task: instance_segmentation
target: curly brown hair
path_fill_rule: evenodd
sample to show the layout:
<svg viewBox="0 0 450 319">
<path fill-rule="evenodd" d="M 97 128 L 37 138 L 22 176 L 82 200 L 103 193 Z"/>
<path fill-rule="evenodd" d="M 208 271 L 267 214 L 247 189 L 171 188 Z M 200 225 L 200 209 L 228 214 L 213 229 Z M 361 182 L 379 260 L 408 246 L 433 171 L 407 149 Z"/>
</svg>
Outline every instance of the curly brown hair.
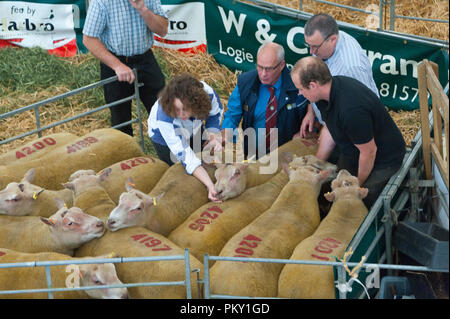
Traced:
<svg viewBox="0 0 450 319">
<path fill-rule="evenodd" d="M 174 104 L 174 99 L 177 98 L 182 102 L 186 111 L 190 111 L 193 117 L 204 120 L 208 118 L 211 108 L 212 108 L 209 96 L 205 91 L 201 82 L 189 74 L 184 74 L 173 77 L 160 93 L 160 103 L 165 113 L 171 117 L 176 118 L 176 112 Z"/>
</svg>

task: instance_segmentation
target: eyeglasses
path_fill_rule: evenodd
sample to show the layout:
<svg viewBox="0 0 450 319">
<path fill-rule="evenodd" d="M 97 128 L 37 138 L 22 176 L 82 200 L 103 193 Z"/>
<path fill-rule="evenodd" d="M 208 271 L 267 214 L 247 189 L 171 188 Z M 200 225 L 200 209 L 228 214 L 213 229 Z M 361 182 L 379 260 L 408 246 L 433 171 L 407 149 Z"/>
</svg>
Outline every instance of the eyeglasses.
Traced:
<svg viewBox="0 0 450 319">
<path fill-rule="evenodd" d="M 256 63 L 256 68 L 260 71 L 264 71 L 269 72 L 274 71 L 282 62 L 281 60 L 276 66 L 266 67 L 261 66 L 257 64 Z"/>
<path fill-rule="evenodd" d="M 309 44 L 305 42 L 305 47 L 309 48 L 312 52 L 313 50 L 317 52 L 326 41 L 330 38 L 332 34 L 329 35 L 322 41 L 320 45 L 309 45 Z"/>
</svg>

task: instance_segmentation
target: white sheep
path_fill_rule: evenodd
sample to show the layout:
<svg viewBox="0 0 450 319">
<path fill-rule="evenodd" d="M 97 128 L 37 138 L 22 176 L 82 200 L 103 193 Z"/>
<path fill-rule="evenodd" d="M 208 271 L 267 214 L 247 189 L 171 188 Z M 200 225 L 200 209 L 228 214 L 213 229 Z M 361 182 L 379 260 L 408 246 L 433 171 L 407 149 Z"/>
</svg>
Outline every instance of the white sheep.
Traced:
<svg viewBox="0 0 450 319">
<path fill-rule="evenodd" d="M 168 238 L 181 247 L 188 248 L 191 254 L 201 260 L 206 252 L 211 255 L 218 255 L 223 247 L 232 236 L 251 222 L 271 207 L 288 181 L 287 175 L 281 171 L 265 183 L 245 190 L 240 196 L 220 203 L 208 203 L 199 208 L 186 219 L 182 224 L 172 231 Z M 126 217 L 123 213 L 122 218 Z"/>
<path fill-rule="evenodd" d="M 70 175 L 75 171 L 79 169 L 90 169 L 98 171 L 113 164 L 130 158 L 144 155 L 138 143 L 129 135 L 115 129 L 108 128 L 96 130 L 81 137 L 77 140 L 58 147 L 52 151 L 36 159 L 21 163 L 16 163 L 5 166 L 0 166 L 0 189 L 2 189 L 9 183 L 21 179 L 24 174 L 31 168 L 35 168 L 35 184 L 47 189 L 56 190 L 62 189 L 61 184 L 67 181 Z"/>
<path fill-rule="evenodd" d="M 289 181 L 284 187 L 277 199 L 270 208 L 232 237 L 222 249 L 219 256 L 228 256 L 270 258 L 288 258 L 298 243 L 313 233 L 320 223 L 320 219 L 318 203 L 318 197 L 322 183 L 331 175 L 331 170 L 322 171 L 312 166 L 302 166 L 296 169 L 292 169 L 287 165 L 282 165 L 289 177 Z M 277 293 L 278 276 L 282 268 L 282 264 L 228 262 L 230 261 L 217 261 L 211 269 L 210 275 L 211 281 L 211 292 L 215 294 L 223 294 L 239 296 L 270 297 L 275 297 Z"/>
<path fill-rule="evenodd" d="M 58 147 L 66 144 L 79 138 L 74 134 L 62 132 L 48 135 L 35 139 L 30 142 L 20 146 L 0 156 L 0 165 L 9 165 L 17 163 L 21 163 L 41 157 L 54 150 Z"/>
<path fill-rule="evenodd" d="M 330 211 L 320 224 L 316 231 L 309 237 L 305 239 L 296 246 L 290 258 L 296 260 L 335 261 L 335 257 L 341 258 L 351 240 L 369 211 L 361 200 L 367 196 L 368 189 L 360 187 L 357 177 L 353 176 L 346 170 L 341 170 L 336 178 L 331 184 L 332 192 L 324 195 L 329 201 L 333 201 Z M 278 297 L 285 298 L 312 298 L 316 299 L 335 298 L 334 276 L 332 266 L 302 265 L 286 264 L 280 274 L 278 285 Z"/>
<path fill-rule="evenodd" d="M 68 288 L 67 286 L 76 286 L 78 283 L 80 287 L 93 286 L 119 285 L 122 284 L 117 275 L 114 263 L 100 263 L 98 264 L 72 264 L 65 266 L 51 266 L 50 268 L 53 288 Z M 44 267 L 22 267 L 18 268 L 12 268 L 0 269 L 0 290 L 46 289 L 47 285 L 46 276 Z M 98 258 L 110 258 L 116 256 L 110 255 L 80 258 L 73 258 L 67 255 L 52 252 L 34 253 L 24 253 L 4 248 L 0 248 L 0 263 L 17 263 L 37 261 L 48 261 L 71 260 L 89 259 Z M 53 292 L 54 298 L 76 299 L 81 298 L 116 299 L 125 299 L 129 297 L 127 288 L 109 288 L 105 289 L 97 289 L 81 290 L 61 292 Z M 30 298 L 43 299 L 48 297 L 48 293 L 25 293 L 21 294 L 1 294 L 0 298 L 6 298 L 10 299 L 15 298 Z"/>
<path fill-rule="evenodd" d="M 102 236 L 105 230 L 104 224 L 98 218 L 85 214 L 80 208 L 76 207 L 67 208 L 61 200 L 57 200 L 58 211 L 49 218 L 34 216 L 0 216 L 0 247 L 3 247 L 23 252 L 56 252 L 69 255 L 73 255 L 73 251 L 84 243 Z"/>
<path fill-rule="evenodd" d="M 58 191 L 48 190 L 32 184 L 34 177 L 34 169 L 30 169 L 25 175 L 19 183 L 15 182 L 9 183 L 0 193 L 0 215 L 23 216 L 27 215 L 32 216 L 39 216 L 48 217 L 55 213 L 58 209 L 55 200 L 57 198 L 62 199 L 69 208 L 73 205 L 73 196 L 71 191 L 66 189 Z"/>
<path fill-rule="evenodd" d="M 159 201 L 164 195 L 163 193 L 156 197 L 151 197 L 148 195 L 135 188 L 134 180 L 130 177 L 126 182 L 125 187 L 127 191 L 121 194 L 118 205 L 111 211 L 106 224 L 108 229 L 112 231 L 116 231 L 123 228 L 136 226 L 140 226 L 150 228 L 154 223 L 153 219 L 154 217 L 156 206 Z"/>
<path fill-rule="evenodd" d="M 154 233 L 143 227 L 130 227 L 114 232 L 107 231 L 104 236 L 85 244 L 76 250 L 76 256 L 81 257 L 107 254 L 112 251 L 123 257 L 138 257 L 161 256 L 184 255 L 184 250 L 160 234 Z M 136 262 L 124 264 L 117 264 L 116 267 L 119 278 L 125 283 L 150 282 L 185 281 L 185 266 L 183 260 Z M 160 286 L 138 287 L 129 288 L 131 298 L 138 298 L 153 299 L 168 298 L 172 299 L 177 298 L 186 299 L 186 286 L 168 285 L 170 286 Z M 191 281 L 192 297 L 196 298 L 199 292 L 195 273 L 191 272 Z M 203 269 L 203 264 L 190 254 L 190 270 Z"/>
<path fill-rule="evenodd" d="M 104 223 L 115 206 L 115 204 L 101 184 L 104 181 L 110 176 L 112 170 L 110 167 L 99 172 L 99 174 L 92 174 L 88 171 L 76 171 L 71 176 L 71 181 L 62 185 L 72 191 L 74 198 L 74 205 L 80 208 L 88 214 L 100 218 Z"/>
<path fill-rule="evenodd" d="M 216 163 L 215 179 L 216 178 L 215 188 L 222 200 L 226 200 L 237 196 L 247 189 L 261 184 L 267 182 L 270 178 L 281 170 L 283 161 L 284 153 L 292 153 L 298 156 L 302 156 L 310 154 L 315 154 L 317 149 L 317 139 L 313 138 L 308 139 L 296 138 L 281 146 L 276 151 L 276 157 L 269 154 L 265 155 L 256 162 L 244 163 Z M 262 168 L 268 166 L 273 157 L 277 161 L 276 165 L 276 169 L 273 173 L 262 172 Z"/>
</svg>

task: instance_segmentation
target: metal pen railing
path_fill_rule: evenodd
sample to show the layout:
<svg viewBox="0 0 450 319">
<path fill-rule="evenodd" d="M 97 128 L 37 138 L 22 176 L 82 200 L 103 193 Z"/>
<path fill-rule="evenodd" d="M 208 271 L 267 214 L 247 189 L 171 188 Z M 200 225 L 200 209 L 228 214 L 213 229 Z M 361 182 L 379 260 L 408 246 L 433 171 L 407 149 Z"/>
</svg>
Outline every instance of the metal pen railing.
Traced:
<svg viewBox="0 0 450 319">
<path fill-rule="evenodd" d="M 15 263 L 0 263 L 0 273 L 3 269 L 12 268 L 35 267 L 45 267 L 47 288 L 35 289 L 7 290 L 1 290 L 0 295 L 15 294 L 48 293 L 48 299 L 54 299 L 53 293 L 57 292 L 87 290 L 99 289 L 118 288 L 157 286 L 182 285 L 186 286 L 186 299 L 192 299 L 191 278 L 191 272 L 189 259 L 189 252 L 186 248 L 183 255 L 143 257 L 127 257 L 105 258 L 98 258 L 74 260 L 46 261 L 35 261 Z M 89 264 L 112 263 L 146 262 L 159 261 L 172 261 L 175 260 L 184 260 L 185 268 L 185 281 L 150 282 L 132 283 L 117 285 L 91 286 L 75 287 L 64 287 L 53 288 L 52 285 L 51 272 L 50 267 L 55 266 Z M 193 272 L 197 272 L 198 270 L 194 268 Z"/>
<path fill-rule="evenodd" d="M 135 123 L 137 123 L 139 127 L 139 139 L 142 150 L 144 149 L 143 132 L 141 109 L 141 103 L 139 95 L 139 88 L 144 84 L 138 83 L 137 69 L 132 69 L 135 75 L 134 86 L 135 93 L 130 96 L 114 102 L 100 106 L 88 111 L 84 112 L 63 120 L 57 121 L 51 124 L 41 127 L 39 107 L 40 107 L 77 94 L 105 85 L 118 80 L 118 76 L 114 76 L 80 88 L 31 104 L 6 113 L 0 114 L 0 120 L 5 119 L 30 110 L 34 110 L 35 115 L 36 129 L 28 131 L 22 134 L 0 141 L 0 145 L 5 144 L 24 137 L 34 134 L 38 134 L 39 137 L 42 137 L 42 131 L 49 129 L 80 118 L 103 110 L 107 108 L 113 107 L 124 102 L 135 99 L 137 112 L 137 117 L 126 122 L 113 126 L 113 128 L 118 128 Z"/>
</svg>

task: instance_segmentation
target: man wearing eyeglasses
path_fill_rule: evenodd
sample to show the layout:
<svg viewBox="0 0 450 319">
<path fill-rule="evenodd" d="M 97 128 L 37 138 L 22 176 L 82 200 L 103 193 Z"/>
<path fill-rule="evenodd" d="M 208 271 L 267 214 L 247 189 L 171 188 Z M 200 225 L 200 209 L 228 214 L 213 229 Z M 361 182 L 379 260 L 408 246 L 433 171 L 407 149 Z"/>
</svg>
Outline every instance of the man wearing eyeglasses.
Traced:
<svg viewBox="0 0 450 319">
<path fill-rule="evenodd" d="M 343 31 L 339 31 L 338 26 L 334 18 L 326 14 L 321 13 L 313 16 L 308 21 L 305 26 L 304 34 L 305 38 L 305 45 L 309 48 L 311 55 L 316 56 L 322 59 L 328 67 L 332 76 L 345 76 L 353 78 L 359 81 L 365 85 L 379 97 L 378 89 L 373 78 L 371 65 L 367 56 L 357 41 L 350 35 Z M 300 137 L 304 137 L 309 132 L 313 130 L 316 115 L 319 122 L 323 125 L 323 121 L 320 112 L 314 102 L 308 106 L 307 113 L 302 122 L 300 130 Z"/>
<path fill-rule="evenodd" d="M 285 63 L 284 56 L 284 50 L 282 46 L 273 42 L 269 42 L 260 46 L 257 53 L 256 69 L 243 73 L 238 77 L 237 84 L 230 96 L 227 107 L 221 127 L 224 140 L 231 140 L 234 130 L 239 127 L 240 119 L 245 134 L 249 128 L 255 129 L 255 137 L 246 134 L 244 140 L 244 153 L 246 158 L 254 156 L 259 157 L 282 145 L 290 140 L 298 131 L 307 107 L 307 100 L 302 96 L 298 94 L 298 90 L 294 85 L 290 76 L 290 72 Z"/>
</svg>

